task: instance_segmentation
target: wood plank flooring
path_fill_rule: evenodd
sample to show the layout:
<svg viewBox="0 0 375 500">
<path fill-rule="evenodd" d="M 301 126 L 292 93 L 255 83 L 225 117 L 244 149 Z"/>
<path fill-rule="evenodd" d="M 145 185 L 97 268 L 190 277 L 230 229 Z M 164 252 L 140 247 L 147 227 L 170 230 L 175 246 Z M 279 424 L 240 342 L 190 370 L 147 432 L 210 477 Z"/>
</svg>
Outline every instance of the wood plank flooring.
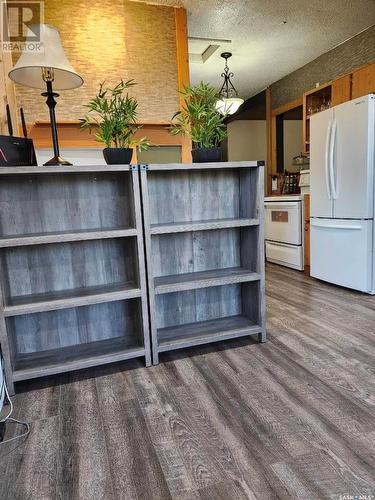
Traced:
<svg viewBox="0 0 375 500">
<path fill-rule="evenodd" d="M 276 266 L 267 266 L 268 343 L 261 345 L 246 339 L 163 354 L 159 366 L 146 369 L 139 360 L 20 384 L 15 399 L 16 417 L 32 421 L 32 432 L 26 442 L 0 446 L 0 500 L 46 499 L 89 500 L 172 499 L 255 499 L 345 499 L 345 495 L 375 497 L 375 298 L 322 283 L 297 272 Z"/>
</svg>

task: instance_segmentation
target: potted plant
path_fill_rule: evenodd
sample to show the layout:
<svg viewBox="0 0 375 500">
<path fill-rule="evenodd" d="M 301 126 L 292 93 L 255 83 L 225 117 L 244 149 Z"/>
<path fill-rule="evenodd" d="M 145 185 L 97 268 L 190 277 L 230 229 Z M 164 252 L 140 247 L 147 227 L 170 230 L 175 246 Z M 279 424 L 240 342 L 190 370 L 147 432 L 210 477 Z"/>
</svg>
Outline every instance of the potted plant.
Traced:
<svg viewBox="0 0 375 500">
<path fill-rule="evenodd" d="M 193 87 L 187 87 L 181 92 L 184 96 L 185 100 L 182 110 L 174 115 L 172 119 L 171 132 L 174 135 L 182 135 L 191 137 L 193 145 L 192 154 L 193 162 L 210 162 L 221 161 L 221 152 L 220 143 L 226 138 L 227 134 L 226 126 L 224 122 L 225 116 L 218 112 L 216 108 L 216 103 L 219 97 L 216 89 L 207 83 L 202 82 L 198 85 Z"/>
<path fill-rule="evenodd" d="M 103 142 L 107 147 L 102 151 L 107 164 L 130 164 L 134 146 L 141 150 L 149 148 L 149 143 L 145 137 L 135 140 L 133 135 L 142 127 L 136 123 L 138 102 L 135 98 L 128 95 L 125 91 L 136 84 L 132 79 L 125 82 L 122 80 L 113 88 L 104 88 L 104 82 L 100 84 L 99 92 L 86 106 L 89 110 L 88 114 L 80 120 L 82 129 L 96 129 L 96 138 L 99 142 Z"/>
</svg>

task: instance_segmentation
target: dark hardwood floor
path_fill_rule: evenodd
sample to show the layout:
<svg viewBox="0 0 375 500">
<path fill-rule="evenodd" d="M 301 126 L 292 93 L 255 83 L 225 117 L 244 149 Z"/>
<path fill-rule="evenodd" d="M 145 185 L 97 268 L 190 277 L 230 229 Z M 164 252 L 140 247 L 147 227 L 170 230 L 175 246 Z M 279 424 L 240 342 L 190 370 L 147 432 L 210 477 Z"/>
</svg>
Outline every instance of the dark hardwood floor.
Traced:
<svg viewBox="0 0 375 500">
<path fill-rule="evenodd" d="M 147 369 L 137 361 L 21 384 L 15 397 L 16 417 L 32 421 L 31 434 L 25 442 L 0 447 L 0 499 L 104 499 L 258 499 L 344 499 L 346 495 L 369 495 L 363 498 L 375 499 L 375 298 L 322 283 L 285 268 L 267 266 L 268 343 L 261 345 L 245 339 L 163 355 L 160 366 Z"/>
</svg>

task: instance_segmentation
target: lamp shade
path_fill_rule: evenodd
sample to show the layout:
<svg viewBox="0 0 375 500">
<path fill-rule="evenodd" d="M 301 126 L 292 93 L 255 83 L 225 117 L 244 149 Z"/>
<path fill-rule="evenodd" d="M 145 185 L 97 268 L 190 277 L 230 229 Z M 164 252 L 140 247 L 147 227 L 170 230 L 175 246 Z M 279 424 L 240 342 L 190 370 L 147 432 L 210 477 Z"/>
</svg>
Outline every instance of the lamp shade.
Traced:
<svg viewBox="0 0 375 500">
<path fill-rule="evenodd" d="M 83 84 L 83 80 L 76 72 L 69 62 L 66 56 L 61 42 L 60 35 L 57 29 L 51 26 L 44 24 L 39 25 L 29 25 L 26 40 L 26 46 L 28 40 L 35 42 L 35 33 L 38 27 L 40 30 L 40 40 L 41 38 L 40 50 L 28 51 L 23 51 L 20 57 L 14 67 L 9 73 L 9 77 L 16 83 L 33 88 L 44 89 L 46 84 L 42 76 L 42 68 L 52 68 L 54 77 L 53 82 L 53 88 L 56 90 L 65 90 L 78 87 Z"/>
</svg>

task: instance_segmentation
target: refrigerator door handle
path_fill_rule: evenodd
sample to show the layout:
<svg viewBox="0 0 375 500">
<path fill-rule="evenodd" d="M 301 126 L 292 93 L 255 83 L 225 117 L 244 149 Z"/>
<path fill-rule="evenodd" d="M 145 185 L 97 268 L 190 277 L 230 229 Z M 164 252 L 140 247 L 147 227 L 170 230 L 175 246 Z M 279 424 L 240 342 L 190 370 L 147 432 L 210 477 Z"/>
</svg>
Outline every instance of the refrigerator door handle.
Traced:
<svg viewBox="0 0 375 500">
<path fill-rule="evenodd" d="M 364 226 L 357 224 L 359 225 L 354 225 L 338 224 L 332 225 L 334 224 L 329 224 L 319 221 L 317 221 L 311 220 L 310 225 L 314 227 L 330 229 L 334 229 L 353 230 L 362 230 Z"/>
<path fill-rule="evenodd" d="M 335 169 L 334 171 L 335 163 L 335 159 L 334 155 L 336 142 L 336 138 L 337 124 L 336 120 L 333 120 L 331 128 L 331 134 L 329 148 L 329 171 L 331 191 L 332 195 L 332 199 L 337 199 L 337 175 L 335 176 Z"/>
<path fill-rule="evenodd" d="M 333 121 L 330 121 L 327 130 L 326 138 L 325 151 L 325 168 L 326 186 L 328 198 L 331 200 L 332 199 L 330 183 L 329 164 L 329 159 L 330 159 L 329 155 L 331 138 L 332 122 Z"/>
</svg>

